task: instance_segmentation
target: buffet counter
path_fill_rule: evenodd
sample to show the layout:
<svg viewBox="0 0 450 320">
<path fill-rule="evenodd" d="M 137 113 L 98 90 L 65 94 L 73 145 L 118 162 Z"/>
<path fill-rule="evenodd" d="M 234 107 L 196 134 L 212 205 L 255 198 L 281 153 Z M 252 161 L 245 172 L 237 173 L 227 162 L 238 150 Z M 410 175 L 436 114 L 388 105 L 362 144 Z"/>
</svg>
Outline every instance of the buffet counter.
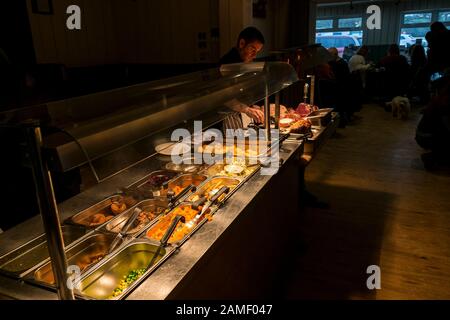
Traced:
<svg viewBox="0 0 450 320">
<path fill-rule="evenodd" d="M 297 204 L 298 186 L 297 176 L 298 160 L 303 152 L 303 141 L 285 141 L 280 148 L 280 157 L 283 163 L 276 175 L 264 176 L 258 171 L 245 182 L 224 204 L 207 223 L 200 228 L 128 295 L 126 299 L 153 299 L 158 300 L 188 298 L 255 298 L 267 296 L 270 292 L 272 283 L 271 278 L 288 257 L 287 252 L 292 234 L 283 222 L 295 219 L 299 213 Z M 67 201 L 60 206 L 61 221 L 66 221 L 76 214 L 114 194 L 124 185 L 132 185 L 151 172 L 165 167 L 166 161 L 151 159 Z M 25 275 L 21 281 L 0 275 L 0 296 L 16 299 L 57 299 L 56 292 L 36 285 Z M 0 235 L 1 250 L 0 256 L 43 234 L 43 228 L 39 216 L 21 225 Z"/>
<path fill-rule="evenodd" d="M 33 170 L 36 189 L 41 206 L 40 215 L 0 235 L 0 297 L 15 299 L 156 299 L 258 299 L 270 297 L 282 283 L 278 278 L 284 271 L 298 242 L 299 195 L 303 187 L 304 165 L 301 158 L 306 153 L 310 160 L 324 142 L 335 130 L 338 122 L 330 109 L 315 110 L 311 105 L 301 104 L 299 108 L 282 115 L 280 105 L 280 92 L 299 80 L 292 65 L 280 62 L 229 65 L 188 75 L 48 104 L 4 115 L 3 127 L 18 131 L 25 137 L 23 143 L 27 166 Z M 249 130 L 221 141 L 210 129 L 222 123 L 230 113 L 230 107 L 243 104 L 252 105 L 264 98 L 265 123 L 257 131 Z M 90 169 L 98 184 L 57 206 L 48 171 L 66 172 L 81 167 Z M 202 159 L 202 163 L 191 163 L 192 158 L 208 155 L 227 155 L 226 165 Z M 280 160 L 278 171 L 265 175 L 270 166 Z M 183 154 L 183 164 L 177 164 L 170 155 Z M 268 100 L 274 94 L 275 100 L 273 114 Z M 48 136 L 41 136 L 41 127 L 49 132 Z"/>
</svg>

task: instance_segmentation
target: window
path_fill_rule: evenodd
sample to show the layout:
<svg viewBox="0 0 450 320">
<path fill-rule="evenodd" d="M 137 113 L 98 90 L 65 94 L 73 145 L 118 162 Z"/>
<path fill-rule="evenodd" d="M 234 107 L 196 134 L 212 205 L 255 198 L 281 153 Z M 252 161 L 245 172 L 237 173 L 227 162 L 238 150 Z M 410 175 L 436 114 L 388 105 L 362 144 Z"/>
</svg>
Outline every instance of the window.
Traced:
<svg viewBox="0 0 450 320">
<path fill-rule="evenodd" d="M 426 35 L 428 31 L 430 31 L 429 27 L 415 27 L 413 28 L 401 28 L 400 45 L 401 47 L 408 48 L 413 45 L 417 43 L 418 43 L 422 44 L 426 48 L 428 44 L 425 38 Z"/>
<path fill-rule="evenodd" d="M 343 19 L 339 19 L 338 22 L 338 27 L 341 28 L 361 28 L 362 24 L 362 18 L 347 18 Z"/>
<path fill-rule="evenodd" d="M 432 13 L 430 12 L 425 12 L 421 13 L 412 13 L 404 14 L 403 24 L 414 24 L 427 23 L 431 23 L 432 17 Z"/>
<path fill-rule="evenodd" d="M 338 37 L 340 38 L 336 38 L 335 46 L 338 47 L 347 47 L 352 45 L 354 46 L 356 45 L 356 41 L 351 37 Z"/>
<path fill-rule="evenodd" d="M 450 11 L 445 11 L 447 12 L 439 12 L 439 14 L 438 21 L 443 22 L 450 22 Z"/>
<path fill-rule="evenodd" d="M 321 44 L 324 48 L 337 47 L 339 56 L 346 58 L 345 57 L 346 53 L 352 52 L 362 45 L 363 40 L 362 19 L 361 17 L 349 17 L 345 18 L 339 17 L 332 18 L 322 17 L 316 20 L 316 43 Z"/>
<path fill-rule="evenodd" d="M 329 20 L 317 20 L 316 23 L 316 30 L 329 29 L 333 28 L 333 20 L 331 19 L 327 19 Z"/>
<path fill-rule="evenodd" d="M 335 37 L 331 36 L 319 36 L 316 38 L 316 42 L 319 43 L 326 48 L 328 48 L 335 47 L 335 43 L 336 41 Z"/>
</svg>

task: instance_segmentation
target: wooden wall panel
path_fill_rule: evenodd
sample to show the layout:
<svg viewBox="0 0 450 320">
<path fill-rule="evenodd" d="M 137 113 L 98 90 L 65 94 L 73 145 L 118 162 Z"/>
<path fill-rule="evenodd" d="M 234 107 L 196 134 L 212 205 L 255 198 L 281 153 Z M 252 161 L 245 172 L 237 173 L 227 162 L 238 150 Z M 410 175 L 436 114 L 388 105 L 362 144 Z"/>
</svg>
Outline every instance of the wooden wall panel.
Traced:
<svg viewBox="0 0 450 320">
<path fill-rule="evenodd" d="M 289 0 L 276 0 L 275 3 L 274 19 L 273 30 L 273 50 L 277 50 L 289 47 L 288 46 L 289 18 Z"/>
<path fill-rule="evenodd" d="M 229 49 L 232 45 L 232 39 L 230 30 L 229 11 L 230 4 L 228 0 L 219 0 L 219 10 L 220 14 L 219 19 L 220 39 L 219 50 L 221 56 L 225 54 Z"/>
<path fill-rule="evenodd" d="M 235 43 L 237 35 L 246 26 L 254 24 L 252 13 L 252 0 L 198 0 L 194 1 L 176 0 L 155 1 L 151 0 L 54 0 L 54 15 L 39 15 L 31 12 L 31 0 L 26 0 L 29 7 L 29 16 L 38 63 L 57 63 L 69 66 L 84 66 L 116 63 L 194 63 L 202 61 L 215 62 L 219 57 L 217 39 L 211 39 L 211 30 L 218 27 L 220 31 L 220 45 L 222 53 L 228 51 Z M 73 31 L 66 28 L 67 8 L 71 4 L 79 5 L 81 9 L 82 29 Z M 266 49 L 272 49 L 275 11 L 269 10 L 269 18 L 259 24 L 269 41 Z M 198 49 L 198 36 L 199 32 L 206 33 L 207 48 Z M 271 0 L 270 9 L 276 1 L 289 2 L 288 0 Z"/>
<path fill-rule="evenodd" d="M 106 50 L 104 63 L 108 64 L 113 63 L 120 61 L 119 46 L 117 39 L 117 28 L 115 23 L 113 10 L 112 7 L 112 0 L 103 0 L 103 20 L 104 28 L 105 50 Z M 104 2 L 109 2 L 109 6 L 107 3 Z"/>
<path fill-rule="evenodd" d="M 106 59 L 106 44 L 104 14 L 103 8 L 104 6 L 104 0 L 90 1 L 89 5 L 86 9 L 83 15 L 86 30 L 85 30 L 87 49 L 86 64 L 100 64 L 105 63 Z"/>
<path fill-rule="evenodd" d="M 43 41 L 41 36 L 41 32 L 40 32 L 38 20 L 34 18 L 32 11 L 31 5 L 31 1 L 27 1 L 27 8 L 30 26 L 30 28 L 32 31 L 33 45 L 35 50 L 35 54 L 36 60 L 38 63 L 42 60 L 43 50 L 42 45 Z"/>
<path fill-rule="evenodd" d="M 72 54 L 69 49 L 68 44 L 68 38 L 66 26 L 66 17 L 65 13 L 68 5 L 69 5 L 69 0 L 62 0 L 53 2 L 54 10 L 55 14 L 52 17 L 55 34 L 55 38 L 57 59 L 56 62 L 59 63 L 63 63 L 64 58 L 69 56 Z"/>
<path fill-rule="evenodd" d="M 69 66 L 82 66 L 116 62 L 118 57 L 116 44 L 115 32 L 115 28 L 109 0 L 98 0 L 94 1 L 82 0 L 59 0 L 53 2 L 54 7 L 54 11 L 53 15 L 43 15 L 32 13 L 31 8 L 31 0 L 28 0 L 29 19 L 32 31 L 36 54 L 37 63 L 54 63 L 63 64 Z M 66 21 L 68 17 L 66 10 L 69 5 L 78 5 L 81 9 L 81 30 L 68 30 L 66 26 Z"/>
<path fill-rule="evenodd" d="M 180 63 L 188 63 L 196 60 L 197 48 L 197 43 L 196 41 L 197 37 L 196 33 L 201 31 L 199 19 L 203 19 L 202 15 L 208 14 L 208 7 L 202 7 L 203 4 L 196 4 L 195 9 L 199 11 L 196 16 L 190 2 L 179 0 L 172 0 L 173 16 L 173 39 L 180 50 L 174 50 L 174 60 Z"/>
<path fill-rule="evenodd" d="M 55 36 L 51 16 L 34 14 L 32 13 L 31 4 L 31 0 L 28 0 L 27 3 L 28 10 L 30 17 L 30 26 L 33 31 L 33 42 L 35 47 L 36 59 L 39 63 L 50 63 L 58 59 L 57 58 L 55 43 Z"/>
<path fill-rule="evenodd" d="M 240 32 L 245 27 L 253 24 L 252 9 L 252 1 L 248 0 L 220 0 L 219 4 L 220 14 L 220 30 L 221 34 L 220 43 L 220 51 L 222 55 L 229 51 L 236 43 L 237 38 Z"/>
<path fill-rule="evenodd" d="M 275 17 L 274 15 L 275 5 L 275 1 L 268 0 L 267 9 L 267 14 L 266 18 L 253 18 L 253 22 L 252 25 L 258 28 L 263 34 L 265 38 L 266 43 L 260 55 L 267 55 L 273 48 L 273 39 L 274 21 Z"/>
</svg>

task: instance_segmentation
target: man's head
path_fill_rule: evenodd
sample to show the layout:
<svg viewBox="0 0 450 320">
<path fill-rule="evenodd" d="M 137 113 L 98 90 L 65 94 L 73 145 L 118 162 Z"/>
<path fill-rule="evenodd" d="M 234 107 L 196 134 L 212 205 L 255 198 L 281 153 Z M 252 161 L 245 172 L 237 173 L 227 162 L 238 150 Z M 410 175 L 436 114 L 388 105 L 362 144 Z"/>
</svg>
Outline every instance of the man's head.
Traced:
<svg viewBox="0 0 450 320">
<path fill-rule="evenodd" d="M 329 52 L 333 57 L 335 61 L 339 60 L 339 56 L 337 48 L 333 47 L 330 47 L 328 50 Z"/>
<path fill-rule="evenodd" d="M 263 34 L 257 29 L 253 27 L 248 27 L 241 32 L 238 38 L 237 47 L 239 51 L 240 56 L 243 62 L 251 62 L 255 59 L 257 55 L 262 49 L 264 45 L 265 41 Z"/>
</svg>

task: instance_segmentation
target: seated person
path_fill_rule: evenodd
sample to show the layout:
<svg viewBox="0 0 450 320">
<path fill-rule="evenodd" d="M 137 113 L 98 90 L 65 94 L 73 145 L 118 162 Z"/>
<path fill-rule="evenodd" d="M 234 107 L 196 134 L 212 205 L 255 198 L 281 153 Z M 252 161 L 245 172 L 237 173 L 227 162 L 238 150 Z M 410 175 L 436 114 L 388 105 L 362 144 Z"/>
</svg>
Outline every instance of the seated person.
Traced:
<svg viewBox="0 0 450 320">
<path fill-rule="evenodd" d="M 428 55 L 428 63 L 427 68 L 430 73 L 441 72 L 445 71 L 448 68 L 450 68 L 450 58 L 449 60 L 448 55 L 450 48 L 450 32 L 442 22 L 435 22 L 430 26 L 430 31 L 426 35 L 426 39 L 428 43 L 429 50 Z"/>
<path fill-rule="evenodd" d="M 361 110 L 364 99 L 364 92 L 366 87 L 367 71 L 372 67 L 372 63 L 367 63 L 367 59 L 369 54 L 369 50 L 366 45 L 361 46 L 356 55 L 355 55 L 349 60 L 350 80 L 351 86 L 353 90 L 353 94 L 351 95 L 353 112 Z"/>
<path fill-rule="evenodd" d="M 416 140 L 419 145 L 430 152 L 421 156 L 426 169 L 433 169 L 440 165 L 450 165 L 450 77 L 447 78 L 445 83 L 439 90 L 438 94 L 431 102 L 425 110 L 422 118 L 416 130 Z"/>
<path fill-rule="evenodd" d="M 425 103 L 429 101 L 429 90 L 428 88 L 430 80 L 430 77 L 426 69 L 427 63 L 427 59 L 424 47 L 419 44 L 415 44 L 411 50 L 411 76 L 412 76 L 409 88 L 408 97 L 411 98 L 415 97 L 419 97 L 421 103 Z"/>
<path fill-rule="evenodd" d="M 353 98 L 354 97 L 352 93 L 353 91 L 351 84 L 350 73 L 349 67 L 346 61 L 339 57 L 337 48 L 332 47 L 328 49 L 328 50 L 335 60 L 330 61 L 329 64 L 332 69 L 335 78 L 336 84 L 336 110 L 340 115 L 341 119 L 340 126 L 344 128 L 350 120 L 353 114 L 356 110 L 355 102 Z"/>
<path fill-rule="evenodd" d="M 386 70 L 386 75 L 385 80 L 387 85 L 386 86 L 388 89 L 388 99 L 391 99 L 397 96 L 402 96 L 406 94 L 408 89 L 411 77 L 410 74 L 410 67 L 407 60 L 405 56 L 400 55 L 400 50 L 398 44 L 392 44 L 389 48 L 387 56 L 383 58 L 380 62 L 380 66 Z"/>
<path fill-rule="evenodd" d="M 359 72 L 363 72 L 367 70 L 371 67 L 371 64 L 366 62 L 369 52 L 369 50 L 367 46 L 363 45 L 357 52 L 355 55 L 350 58 L 349 63 L 349 68 L 351 73 Z"/>
</svg>

